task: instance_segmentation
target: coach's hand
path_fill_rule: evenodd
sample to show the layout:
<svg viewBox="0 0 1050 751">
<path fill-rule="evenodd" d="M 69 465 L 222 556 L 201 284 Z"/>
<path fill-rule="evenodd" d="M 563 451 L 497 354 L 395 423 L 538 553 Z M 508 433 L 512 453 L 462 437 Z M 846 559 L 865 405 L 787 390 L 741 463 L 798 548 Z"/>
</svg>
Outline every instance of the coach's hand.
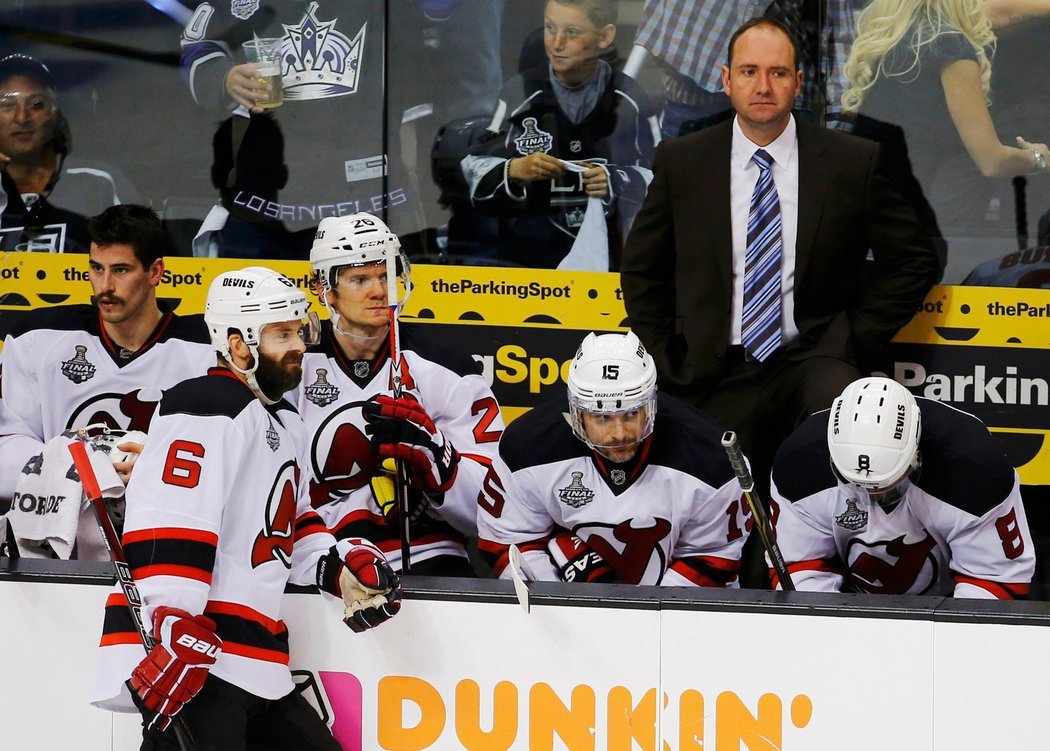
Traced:
<svg viewBox="0 0 1050 751">
<path fill-rule="evenodd" d="M 221 652 L 223 643 L 217 635 L 215 621 L 203 615 L 192 616 L 184 610 L 161 606 L 156 609 L 153 616 L 153 635 L 155 645 L 148 655 L 134 670 L 128 683 L 149 710 L 156 714 L 147 722 L 147 728 L 162 731 L 167 728 L 174 716 L 201 690 L 213 664 Z"/>
</svg>

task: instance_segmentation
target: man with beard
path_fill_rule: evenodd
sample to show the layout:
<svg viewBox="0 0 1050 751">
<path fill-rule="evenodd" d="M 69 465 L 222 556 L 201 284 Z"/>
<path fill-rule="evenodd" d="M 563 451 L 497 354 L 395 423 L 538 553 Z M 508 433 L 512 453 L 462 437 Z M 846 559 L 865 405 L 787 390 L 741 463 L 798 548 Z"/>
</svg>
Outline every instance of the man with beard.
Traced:
<svg viewBox="0 0 1050 751">
<path fill-rule="evenodd" d="M 2 395 L 0 402 L 0 503 L 6 509 L 29 465 L 43 450 L 46 443 L 66 430 L 100 424 L 110 429 L 147 432 L 161 390 L 204 370 L 214 359 L 201 316 L 180 317 L 155 297 L 164 272 L 164 255 L 171 248 L 159 217 L 148 207 L 128 204 L 110 207 L 89 221 L 90 247 L 88 275 L 92 290 L 92 303 L 39 309 L 20 315 L 6 337 L 0 360 L 3 368 Z M 84 509 L 79 526 L 82 533 L 97 538 L 90 509 Z M 105 547 L 99 544 L 91 549 L 74 551 L 73 558 L 106 558 Z M 125 482 L 131 468 L 128 462 L 116 465 Z M 10 527 L 18 526 L 11 516 Z"/>
<path fill-rule="evenodd" d="M 141 596 L 141 621 L 150 625 L 155 645 L 145 658 L 127 603 L 116 593 L 107 604 L 93 704 L 116 711 L 140 711 L 143 717 L 143 749 L 179 749 L 174 733 L 165 731 L 177 713 L 199 749 L 273 748 L 339 750 L 329 730 L 294 686 L 288 664 L 288 632 L 279 615 L 286 584 L 313 586 L 345 601 L 344 622 L 357 633 L 379 625 L 398 612 L 401 598 L 398 578 L 379 550 L 363 539 L 336 540 L 309 503 L 305 466 L 307 441 L 301 418 L 281 394 L 299 384 L 309 303 L 288 278 L 263 267 L 250 267 L 218 275 L 210 286 L 204 315 L 219 363 L 204 374 L 166 389 L 127 493 L 128 507 L 123 538 L 124 550 Z"/>
<path fill-rule="evenodd" d="M 656 392 L 655 363 L 634 334 L 590 334 L 583 340 L 568 373 L 568 398 L 542 405 L 514 421 L 503 434 L 495 480 L 487 482 L 478 503 L 479 552 L 491 563 L 496 574 L 508 578 L 509 546 L 516 543 L 532 574 L 539 580 L 620 583 L 674 586 L 738 587 L 740 555 L 750 522 L 741 503 L 741 488 L 720 441 L 723 432 L 707 417 L 691 406 Z"/>
</svg>

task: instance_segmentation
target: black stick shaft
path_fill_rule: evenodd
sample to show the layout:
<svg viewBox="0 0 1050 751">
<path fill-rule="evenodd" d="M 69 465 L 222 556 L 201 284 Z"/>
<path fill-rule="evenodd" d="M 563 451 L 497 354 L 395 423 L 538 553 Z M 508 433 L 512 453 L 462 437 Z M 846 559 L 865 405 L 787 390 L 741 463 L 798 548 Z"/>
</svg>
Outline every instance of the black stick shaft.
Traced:
<svg viewBox="0 0 1050 751">
<path fill-rule="evenodd" d="M 1028 228 L 1026 194 L 1027 177 L 1021 176 L 1015 176 L 1012 180 L 1012 185 L 1014 190 L 1015 206 L 1015 218 L 1018 249 L 1025 250 L 1028 244 Z"/>
<path fill-rule="evenodd" d="M 752 514 L 753 523 L 758 531 L 763 546 L 769 555 L 771 563 L 784 591 L 796 591 L 789 573 L 781 551 L 776 540 L 775 530 L 770 523 L 767 513 L 755 488 L 754 481 L 741 453 L 735 431 L 726 431 L 723 436 L 721 442 L 725 450 Z"/>
</svg>

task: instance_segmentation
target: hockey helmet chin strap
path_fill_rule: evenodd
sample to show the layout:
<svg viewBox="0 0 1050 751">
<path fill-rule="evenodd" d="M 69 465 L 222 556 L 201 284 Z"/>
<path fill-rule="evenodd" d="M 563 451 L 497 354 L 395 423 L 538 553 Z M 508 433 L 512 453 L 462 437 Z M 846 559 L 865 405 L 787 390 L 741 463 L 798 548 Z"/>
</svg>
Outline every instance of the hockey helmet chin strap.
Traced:
<svg viewBox="0 0 1050 751">
<path fill-rule="evenodd" d="M 242 369 L 236 365 L 230 352 L 228 346 L 224 358 L 228 367 L 244 377 L 246 384 L 255 396 L 261 400 L 267 406 L 275 404 L 281 399 L 281 395 L 274 399 L 271 398 L 264 393 L 259 385 L 255 375 L 259 364 L 259 360 L 258 345 L 248 344 L 252 365 L 247 369 Z"/>
</svg>

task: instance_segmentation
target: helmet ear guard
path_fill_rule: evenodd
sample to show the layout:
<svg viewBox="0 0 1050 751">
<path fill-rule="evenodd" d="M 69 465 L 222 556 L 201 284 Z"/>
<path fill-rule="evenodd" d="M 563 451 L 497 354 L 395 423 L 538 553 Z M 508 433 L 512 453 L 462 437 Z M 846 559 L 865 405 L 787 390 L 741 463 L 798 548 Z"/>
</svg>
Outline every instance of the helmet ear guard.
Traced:
<svg viewBox="0 0 1050 751">
<path fill-rule="evenodd" d="M 637 441 L 642 442 L 652 433 L 656 412 L 656 374 L 655 363 L 634 333 L 597 335 L 592 332 L 585 337 L 571 363 L 567 380 L 570 423 L 575 435 L 592 449 L 599 449 L 588 437 L 583 421 L 583 414 L 612 415 L 644 409 L 646 422 Z"/>
<path fill-rule="evenodd" d="M 913 396 L 905 387 L 891 379 L 874 377 L 860 379 L 850 384 L 833 403 L 829 417 L 827 434 L 830 462 L 836 477 L 844 483 L 853 484 L 871 491 L 884 490 L 898 483 L 917 469 L 920 463 L 919 444 L 921 433 L 921 413 Z"/>
</svg>

